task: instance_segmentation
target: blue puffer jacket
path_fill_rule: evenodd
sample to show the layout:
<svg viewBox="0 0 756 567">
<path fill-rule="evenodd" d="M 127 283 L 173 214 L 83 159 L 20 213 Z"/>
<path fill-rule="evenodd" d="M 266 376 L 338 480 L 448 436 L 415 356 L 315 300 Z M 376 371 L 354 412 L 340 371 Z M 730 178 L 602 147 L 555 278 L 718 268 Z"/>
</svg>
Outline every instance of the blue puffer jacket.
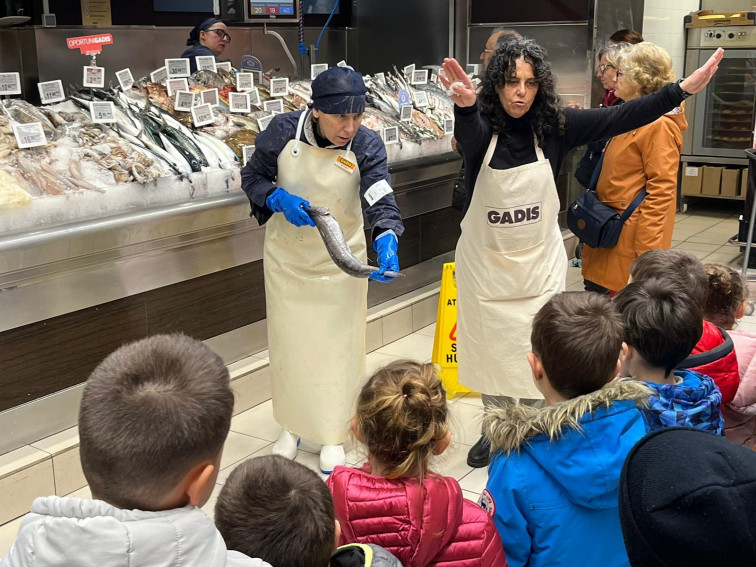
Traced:
<svg viewBox="0 0 756 567">
<path fill-rule="evenodd" d="M 522 404 L 492 411 L 486 418 L 486 430 L 495 452 L 489 468 L 488 482 L 480 503 L 493 516 L 511 567 L 616 567 L 629 565 L 619 521 L 618 504 L 618 485 L 624 459 L 634 445 L 647 432 L 643 418 L 636 405 L 648 399 L 650 392 L 642 383 L 634 381 L 614 381 L 598 391 L 538 410 Z"/>
<path fill-rule="evenodd" d="M 722 395 L 719 389 L 710 377 L 690 370 L 676 370 L 675 375 L 680 381 L 676 384 L 661 384 L 644 382 L 653 392 L 648 408 L 643 412 L 649 431 L 664 427 L 689 426 L 720 435 L 724 434 L 724 420 L 721 413 Z"/>
</svg>

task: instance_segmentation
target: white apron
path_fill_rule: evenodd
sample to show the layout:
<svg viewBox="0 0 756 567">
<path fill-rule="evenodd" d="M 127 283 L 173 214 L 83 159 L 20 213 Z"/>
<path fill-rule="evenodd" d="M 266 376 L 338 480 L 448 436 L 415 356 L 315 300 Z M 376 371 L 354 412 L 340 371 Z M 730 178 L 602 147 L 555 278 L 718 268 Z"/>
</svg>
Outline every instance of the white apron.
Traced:
<svg viewBox="0 0 756 567">
<path fill-rule="evenodd" d="M 280 425 L 297 435 L 319 444 L 341 445 L 347 437 L 349 419 L 353 416 L 357 389 L 365 373 L 365 343 L 367 280 L 351 277 L 340 270 L 329 256 L 317 229 L 309 227 L 295 227 L 286 220 L 283 214 L 274 214 L 267 222 L 263 257 L 267 311 L 267 325 L 274 417 Z M 356 165 L 356 156 L 351 150 L 351 142 L 345 151 L 314 147 L 299 141 L 307 112 L 303 112 L 298 124 L 296 138 L 288 142 L 278 158 L 277 185 L 309 201 L 311 206 L 326 206 L 338 221 L 353 254 L 364 263 L 367 259 L 360 195 L 360 174 L 357 168 L 350 174 L 335 164 L 340 155 Z"/>
<path fill-rule="evenodd" d="M 502 170 L 492 169 L 489 164 L 497 144 L 498 135 L 493 135 L 477 178 L 471 204 L 461 224 L 462 231 L 456 250 L 456 267 L 458 319 L 457 337 L 459 382 L 465 386 L 485 394 L 534 399 L 543 397 L 534 385 L 526 354 L 531 351 L 530 338 L 533 316 L 552 295 L 565 290 L 567 259 L 558 223 L 559 201 L 551 167 L 536 142 L 537 162 Z"/>
</svg>

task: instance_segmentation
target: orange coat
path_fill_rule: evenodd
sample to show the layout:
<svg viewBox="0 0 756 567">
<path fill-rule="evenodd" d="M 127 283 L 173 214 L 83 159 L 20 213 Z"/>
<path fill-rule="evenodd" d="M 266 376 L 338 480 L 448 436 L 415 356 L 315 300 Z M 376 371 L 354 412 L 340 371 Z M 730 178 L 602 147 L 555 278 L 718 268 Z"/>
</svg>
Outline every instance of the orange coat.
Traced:
<svg viewBox="0 0 756 567">
<path fill-rule="evenodd" d="M 649 250 L 670 248 L 675 217 L 677 182 L 683 130 L 688 129 L 684 113 L 677 109 L 672 112 L 643 127 L 615 137 L 608 143 L 597 187 L 597 195 L 601 201 L 621 214 L 645 185 L 647 196 L 623 226 L 617 245 L 613 248 L 593 249 L 585 245 L 582 256 L 582 274 L 585 279 L 614 291 L 620 290 L 627 284 L 631 265 L 638 256 Z"/>
</svg>

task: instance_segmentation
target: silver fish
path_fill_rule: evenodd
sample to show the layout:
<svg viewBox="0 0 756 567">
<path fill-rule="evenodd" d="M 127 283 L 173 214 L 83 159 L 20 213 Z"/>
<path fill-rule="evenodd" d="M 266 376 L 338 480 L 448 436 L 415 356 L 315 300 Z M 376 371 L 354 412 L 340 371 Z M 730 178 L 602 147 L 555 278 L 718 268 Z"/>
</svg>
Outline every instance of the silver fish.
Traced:
<svg viewBox="0 0 756 567">
<path fill-rule="evenodd" d="M 315 223 L 330 256 L 339 269 L 351 276 L 359 278 L 367 278 L 372 272 L 377 272 L 380 268 L 367 265 L 363 263 L 353 255 L 345 239 L 339 224 L 326 207 L 312 207 L 306 211 Z M 404 276 L 400 272 L 387 271 L 384 275 L 388 277 Z"/>
</svg>

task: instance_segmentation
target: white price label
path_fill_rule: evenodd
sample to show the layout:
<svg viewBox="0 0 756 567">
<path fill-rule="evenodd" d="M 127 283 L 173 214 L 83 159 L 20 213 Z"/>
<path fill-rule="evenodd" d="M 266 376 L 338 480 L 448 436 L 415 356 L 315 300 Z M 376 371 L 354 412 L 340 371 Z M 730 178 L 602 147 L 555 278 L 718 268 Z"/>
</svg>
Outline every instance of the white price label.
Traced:
<svg viewBox="0 0 756 567">
<path fill-rule="evenodd" d="M 12 72 L 10 73 L 0 73 L 0 95 L 16 95 L 21 94 L 20 76 L 18 72 Z"/>
<path fill-rule="evenodd" d="M 177 91 L 175 100 L 174 109 L 177 111 L 190 112 L 194 104 L 194 93 L 187 91 Z"/>
<path fill-rule="evenodd" d="M 190 77 L 190 62 L 188 58 L 171 58 L 169 59 L 165 59 L 165 66 L 168 78 Z"/>
<path fill-rule="evenodd" d="M 220 62 L 216 64 L 217 69 L 223 69 L 230 73 L 231 71 L 232 73 L 232 66 L 230 61 L 225 61 L 227 62 Z"/>
<path fill-rule="evenodd" d="M 385 73 L 381 72 L 375 74 L 375 79 L 379 81 L 385 85 L 386 84 Z"/>
<path fill-rule="evenodd" d="M 262 85 L 263 83 L 263 75 L 262 71 L 255 70 L 249 71 L 249 72 L 253 74 L 254 78 L 254 84 L 257 85 Z"/>
<path fill-rule="evenodd" d="M 382 136 L 385 145 L 395 144 L 399 143 L 399 134 L 398 127 L 394 126 L 383 128 Z"/>
<path fill-rule="evenodd" d="M 83 87 L 104 88 L 104 79 L 105 71 L 103 67 L 83 66 Z"/>
<path fill-rule="evenodd" d="M 413 109 L 412 105 L 402 105 L 400 108 L 400 121 L 411 121 L 412 117 L 412 111 Z"/>
<path fill-rule="evenodd" d="M 180 78 L 176 79 L 167 79 L 167 88 L 168 96 L 172 96 L 174 94 L 179 91 L 189 91 L 188 82 L 186 78 Z"/>
<path fill-rule="evenodd" d="M 263 102 L 263 109 L 268 112 L 271 112 L 275 114 L 280 114 L 284 112 L 283 100 L 279 99 L 274 101 L 272 100 Z"/>
<path fill-rule="evenodd" d="M 120 71 L 116 72 L 116 77 L 120 85 L 122 90 L 125 91 L 129 89 L 133 86 L 134 82 L 133 76 L 129 68 L 127 68 Z"/>
<path fill-rule="evenodd" d="M 438 82 L 438 76 L 434 73 L 432 73 L 430 77 L 431 82 L 435 84 L 439 83 Z"/>
<path fill-rule="evenodd" d="M 198 71 L 202 70 L 206 70 L 214 72 L 217 72 L 215 56 L 211 55 L 209 56 L 199 56 L 195 57 L 196 67 Z"/>
<path fill-rule="evenodd" d="M 89 103 L 92 122 L 97 123 L 116 123 L 114 104 L 112 102 L 104 101 L 94 101 Z"/>
<path fill-rule="evenodd" d="M 467 65 L 466 66 L 466 72 L 469 76 L 469 74 L 475 75 L 479 75 L 480 65 L 478 64 L 469 64 Z"/>
<path fill-rule="evenodd" d="M 198 127 L 214 123 L 214 117 L 211 104 L 202 104 L 197 106 L 192 107 L 191 110 L 194 126 Z"/>
<path fill-rule="evenodd" d="M 411 64 L 403 68 L 403 71 L 405 75 L 405 77 L 410 78 L 411 78 L 413 73 L 415 70 L 415 64 Z"/>
<path fill-rule="evenodd" d="M 162 67 L 150 73 L 150 78 L 151 82 L 159 84 L 163 83 L 167 80 L 168 76 L 167 72 L 166 67 Z"/>
<path fill-rule="evenodd" d="M 338 68 L 339 67 L 346 67 L 348 66 L 345 60 L 342 60 L 337 63 Z"/>
<path fill-rule="evenodd" d="M 212 89 L 207 89 L 201 92 L 201 100 L 203 104 L 209 104 L 213 106 L 218 106 L 219 102 L 218 88 L 214 88 Z"/>
<path fill-rule="evenodd" d="M 411 79 L 411 84 L 415 85 L 418 84 L 427 84 L 428 80 L 428 69 L 423 69 L 421 70 L 416 70 L 412 72 Z"/>
<path fill-rule="evenodd" d="M 252 88 L 254 89 L 249 90 L 247 94 L 249 95 L 250 103 L 252 105 L 259 107 L 261 106 L 261 100 L 260 102 L 259 92 L 257 88 Z"/>
<path fill-rule="evenodd" d="M 325 64 L 312 64 L 311 67 L 311 80 L 313 80 L 321 73 L 327 70 L 328 68 L 328 64 L 323 63 Z"/>
<path fill-rule="evenodd" d="M 257 119 L 259 130 L 260 132 L 264 131 L 275 116 L 275 114 L 270 114 L 270 115 Z"/>
<path fill-rule="evenodd" d="M 42 124 L 38 122 L 33 123 L 17 124 L 13 124 L 13 130 L 17 143 L 18 147 L 22 149 L 47 145 L 47 141 L 45 135 Z"/>
<path fill-rule="evenodd" d="M 246 72 L 241 72 L 236 75 L 236 86 L 237 90 L 242 91 L 248 91 L 254 89 L 254 74 Z"/>
<path fill-rule="evenodd" d="M 415 91 L 415 105 L 419 108 L 427 107 L 429 103 L 428 100 L 427 93 L 423 91 Z"/>
<path fill-rule="evenodd" d="M 271 96 L 278 97 L 286 96 L 288 93 L 288 78 L 275 78 L 270 80 L 270 92 Z"/>
<path fill-rule="evenodd" d="M 250 113 L 250 102 L 249 95 L 245 92 L 241 93 L 235 92 L 231 92 L 229 95 L 229 108 L 231 112 L 243 113 L 247 114 Z"/>
<path fill-rule="evenodd" d="M 445 134 L 453 134 L 454 130 L 454 120 L 452 119 L 444 119 L 443 124 L 443 130 Z"/>
<path fill-rule="evenodd" d="M 59 102 L 65 100 L 65 95 L 63 89 L 61 80 L 50 81 L 38 83 L 38 89 L 40 94 L 41 102 L 44 104 L 49 104 Z"/>
<path fill-rule="evenodd" d="M 248 145 L 246 146 L 242 146 L 243 162 L 246 165 L 251 157 L 255 150 L 255 145 Z"/>
</svg>

